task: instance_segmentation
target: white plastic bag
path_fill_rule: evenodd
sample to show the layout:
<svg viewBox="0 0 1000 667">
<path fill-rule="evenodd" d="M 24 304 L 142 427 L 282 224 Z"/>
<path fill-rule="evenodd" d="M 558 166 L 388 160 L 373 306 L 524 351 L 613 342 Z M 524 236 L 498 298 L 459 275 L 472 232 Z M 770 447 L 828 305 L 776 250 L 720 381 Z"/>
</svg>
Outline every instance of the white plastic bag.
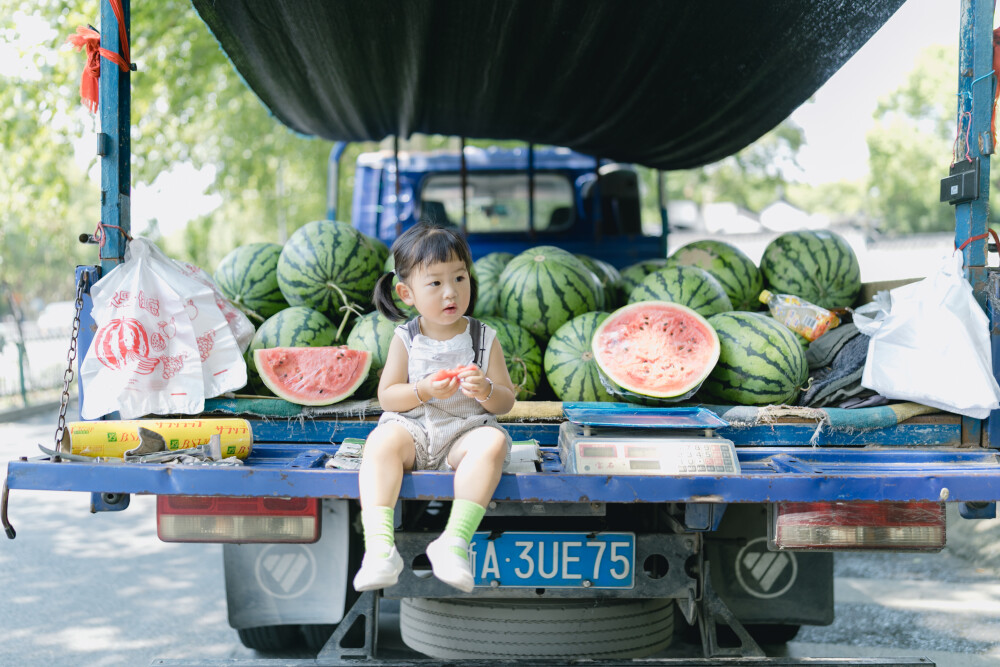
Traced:
<svg viewBox="0 0 1000 667">
<path fill-rule="evenodd" d="M 181 297 L 183 312 L 172 316 L 171 320 L 188 318 L 192 326 L 202 367 L 201 371 L 205 398 L 212 397 L 246 386 L 247 378 L 246 363 L 229 323 L 218 305 L 213 288 L 184 271 L 181 264 L 169 258 L 153 244 L 143 239 L 135 239 L 130 246 L 140 243 L 149 254 L 151 268 L 161 280 L 172 287 Z"/>
<path fill-rule="evenodd" d="M 146 414 L 195 413 L 203 409 L 205 397 L 197 342 L 190 319 L 176 316 L 184 313 L 184 304 L 179 293 L 157 276 L 150 265 L 151 259 L 147 252 L 134 252 L 137 248 L 135 240 L 129 247 L 130 256 L 92 287 L 93 316 L 98 328 L 80 368 L 81 380 L 84 386 L 81 413 L 84 419 L 94 419 L 118 410 L 123 419 L 132 419 Z"/>
<path fill-rule="evenodd" d="M 888 398 L 911 401 L 979 419 L 986 418 L 991 410 L 1000 408 L 1000 388 L 993 374 L 988 318 L 975 300 L 971 286 L 962 273 L 962 252 L 956 251 L 936 273 L 923 280 L 877 294 L 875 302 L 855 311 L 854 321 L 860 331 L 871 337 L 861 384 Z"/>
<path fill-rule="evenodd" d="M 82 417 L 92 420 L 116 410 L 124 420 L 150 414 L 191 414 L 203 411 L 205 398 L 245 386 L 246 366 L 238 345 L 210 287 L 186 275 L 154 245 L 145 239 L 134 239 L 127 248 L 125 261 L 100 280 L 91 291 L 94 305 L 93 314 L 98 329 L 80 368 L 84 391 Z"/>
<path fill-rule="evenodd" d="M 246 352 L 255 333 L 255 328 L 246 315 L 232 304 L 222 293 L 211 276 L 199 267 L 189 263 L 177 261 L 164 255 L 157 249 L 164 258 L 175 265 L 183 274 L 209 287 L 213 292 L 217 306 L 224 316 L 239 347 L 241 354 Z"/>
</svg>

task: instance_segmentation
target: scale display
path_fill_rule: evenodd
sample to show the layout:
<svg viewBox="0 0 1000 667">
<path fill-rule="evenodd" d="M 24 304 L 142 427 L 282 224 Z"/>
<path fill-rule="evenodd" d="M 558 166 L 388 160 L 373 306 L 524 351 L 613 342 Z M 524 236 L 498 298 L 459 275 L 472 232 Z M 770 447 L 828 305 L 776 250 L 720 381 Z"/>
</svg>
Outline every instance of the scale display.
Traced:
<svg viewBox="0 0 1000 667">
<path fill-rule="evenodd" d="M 574 474 L 691 476 L 698 475 L 739 475 L 741 470 L 734 444 L 726 439 L 710 435 L 632 433 L 622 430 L 582 428 L 567 421 L 560 429 L 560 448 L 564 469 Z"/>
</svg>

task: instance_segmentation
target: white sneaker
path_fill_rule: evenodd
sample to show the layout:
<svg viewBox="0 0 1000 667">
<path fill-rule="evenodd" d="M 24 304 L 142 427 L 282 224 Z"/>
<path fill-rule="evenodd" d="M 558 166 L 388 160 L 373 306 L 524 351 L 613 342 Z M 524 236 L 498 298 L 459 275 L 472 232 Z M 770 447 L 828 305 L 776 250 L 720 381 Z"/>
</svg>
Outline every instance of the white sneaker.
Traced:
<svg viewBox="0 0 1000 667">
<path fill-rule="evenodd" d="M 456 547 L 467 551 L 469 544 L 460 538 L 443 534 L 427 546 L 426 553 L 431 563 L 434 576 L 445 583 L 467 593 L 472 592 L 474 588 L 474 579 L 470 563 L 467 557 L 463 558 L 452 549 Z"/>
<path fill-rule="evenodd" d="M 384 588 L 396 584 L 399 576 L 403 569 L 403 562 L 394 545 L 388 556 L 384 557 L 370 555 L 366 553 L 364 557 L 360 568 L 354 577 L 353 584 L 356 591 L 360 592 Z"/>
</svg>

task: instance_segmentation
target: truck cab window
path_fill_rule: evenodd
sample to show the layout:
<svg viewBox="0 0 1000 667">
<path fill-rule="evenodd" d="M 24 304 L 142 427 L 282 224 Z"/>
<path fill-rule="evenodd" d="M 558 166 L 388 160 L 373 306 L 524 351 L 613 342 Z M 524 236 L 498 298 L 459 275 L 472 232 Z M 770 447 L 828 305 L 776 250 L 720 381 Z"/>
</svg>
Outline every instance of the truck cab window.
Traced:
<svg viewBox="0 0 1000 667">
<path fill-rule="evenodd" d="M 470 173 L 467 177 L 467 229 L 469 233 L 496 233 L 527 232 L 529 228 L 528 179 L 524 173 L 493 173 Z M 567 230 L 573 223 L 573 185 L 567 178 L 559 174 L 538 173 L 534 181 L 534 230 L 542 232 L 553 232 Z M 446 224 L 460 224 L 462 217 L 461 175 L 454 173 L 429 175 L 422 190 L 420 217 Z"/>
</svg>

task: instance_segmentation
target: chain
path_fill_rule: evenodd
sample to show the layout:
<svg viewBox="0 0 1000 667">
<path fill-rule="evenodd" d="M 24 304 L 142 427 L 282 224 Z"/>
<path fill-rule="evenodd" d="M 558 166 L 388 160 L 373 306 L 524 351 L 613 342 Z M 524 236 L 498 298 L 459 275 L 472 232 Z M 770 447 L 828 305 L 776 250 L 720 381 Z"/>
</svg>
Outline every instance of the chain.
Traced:
<svg viewBox="0 0 1000 667">
<path fill-rule="evenodd" d="M 56 462 L 61 461 L 58 452 L 60 452 L 66 426 L 66 414 L 70 397 L 70 389 L 74 376 L 73 366 L 77 356 L 77 346 L 81 323 L 81 314 L 83 306 L 83 296 L 89 281 L 89 273 L 84 269 L 80 274 L 76 289 L 75 306 L 75 311 L 72 334 L 67 355 L 67 368 L 63 375 L 64 384 L 61 399 L 60 407 L 55 434 L 55 444 L 54 451 L 58 453 L 52 460 Z"/>
</svg>

